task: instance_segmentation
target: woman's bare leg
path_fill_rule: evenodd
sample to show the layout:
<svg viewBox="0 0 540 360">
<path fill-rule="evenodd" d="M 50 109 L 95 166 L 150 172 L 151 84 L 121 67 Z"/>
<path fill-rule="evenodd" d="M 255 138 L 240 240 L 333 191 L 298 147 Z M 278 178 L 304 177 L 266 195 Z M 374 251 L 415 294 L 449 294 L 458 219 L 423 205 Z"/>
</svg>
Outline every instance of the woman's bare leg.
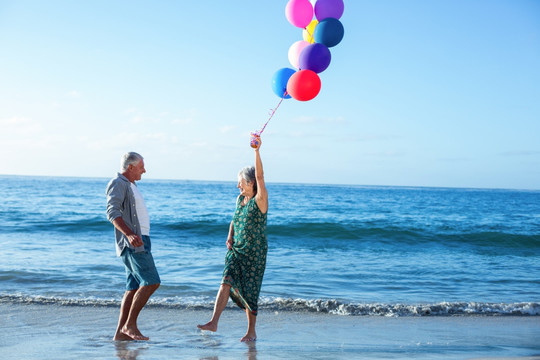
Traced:
<svg viewBox="0 0 540 360">
<path fill-rule="evenodd" d="M 255 330 L 256 320 L 256 315 L 252 314 L 247 308 L 246 311 L 248 322 L 248 327 L 246 335 L 239 340 L 243 342 L 255 341 L 257 337 L 256 334 Z"/>
<path fill-rule="evenodd" d="M 221 284 L 218 294 L 217 294 L 215 303 L 214 310 L 211 320 L 207 323 L 203 325 L 197 325 L 198 329 L 205 330 L 216 332 L 217 330 L 219 319 L 221 315 L 227 304 L 229 298 L 231 286 L 226 284 Z"/>
</svg>

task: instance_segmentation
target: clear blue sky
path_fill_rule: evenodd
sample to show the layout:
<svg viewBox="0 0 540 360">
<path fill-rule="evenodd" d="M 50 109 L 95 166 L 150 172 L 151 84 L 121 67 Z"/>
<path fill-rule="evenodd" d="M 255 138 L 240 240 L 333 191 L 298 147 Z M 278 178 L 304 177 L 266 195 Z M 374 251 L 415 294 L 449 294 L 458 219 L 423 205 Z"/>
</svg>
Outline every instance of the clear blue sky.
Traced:
<svg viewBox="0 0 540 360">
<path fill-rule="evenodd" d="M 236 180 L 237 170 L 254 161 L 248 133 L 261 127 L 280 99 L 271 90 L 271 76 L 281 67 L 291 67 L 287 55 L 290 44 L 302 39 L 301 29 L 295 28 L 285 17 L 286 0 L 250 1 L 0 1 L 0 174 L 112 177 L 117 170 L 120 154 L 133 149 L 145 156 L 148 179 Z M 378 1 L 345 0 L 343 42 L 331 49 L 332 60 L 328 69 L 320 74 L 322 89 L 316 98 L 307 102 L 285 99 L 263 134 L 262 155 L 267 181 L 352 184 L 540 189 L 540 0 L 386 0 Z"/>
</svg>

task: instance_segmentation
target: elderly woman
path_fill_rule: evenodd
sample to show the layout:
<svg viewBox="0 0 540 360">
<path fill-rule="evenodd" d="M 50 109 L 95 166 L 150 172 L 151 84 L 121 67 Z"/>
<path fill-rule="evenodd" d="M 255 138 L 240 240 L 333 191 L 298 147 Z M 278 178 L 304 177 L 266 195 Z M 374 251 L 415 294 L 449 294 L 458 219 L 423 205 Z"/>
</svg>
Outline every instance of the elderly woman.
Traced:
<svg viewBox="0 0 540 360">
<path fill-rule="evenodd" d="M 199 329 L 216 332 L 220 316 L 227 304 L 229 296 L 238 306 L 246 311 L 248 323 L 247 331 L 240 341 L 256 341 L 256 335 L 255 327 L 258 305 L 258 300 L 266 264 L 267 245 L 266 230 L 268 203 L 268 196 L 264 181 L 262 164 L 259 152 L 260 142 L 255 149 L 255 166 L 242 168 L 238 176 L 238 188 L 240 192 L 236 202 L 236 210 L 230 226 L 226 245 L 228 249 L 225 260 L 225 267 L 219 291 L 216 298 L 213 315 L 210 321 L 203 325 L 198 325 Z"/>
</svg>

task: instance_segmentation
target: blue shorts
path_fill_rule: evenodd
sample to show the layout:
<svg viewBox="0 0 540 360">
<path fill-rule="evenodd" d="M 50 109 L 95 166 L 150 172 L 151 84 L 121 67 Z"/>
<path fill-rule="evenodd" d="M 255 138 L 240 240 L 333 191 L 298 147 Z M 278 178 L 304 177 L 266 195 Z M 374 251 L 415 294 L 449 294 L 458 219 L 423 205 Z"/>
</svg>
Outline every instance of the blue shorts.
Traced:
<svg viewBox="0 0 540 360">
<path fill-rule="evenodd" d="M 121 255 L 121 257 L 125 265 L 126 273 L 126 290 L 129 291 L 135 290 L 142 286 L 160 284 L 160 278 L 155 265 L 153 257 L 151 253 L 151 246 L 150 237 L 142 235 L 142 239 L 144 244 L 145 251 L 137 252 L 133 249 L 125 248 Z"/>
</svg>

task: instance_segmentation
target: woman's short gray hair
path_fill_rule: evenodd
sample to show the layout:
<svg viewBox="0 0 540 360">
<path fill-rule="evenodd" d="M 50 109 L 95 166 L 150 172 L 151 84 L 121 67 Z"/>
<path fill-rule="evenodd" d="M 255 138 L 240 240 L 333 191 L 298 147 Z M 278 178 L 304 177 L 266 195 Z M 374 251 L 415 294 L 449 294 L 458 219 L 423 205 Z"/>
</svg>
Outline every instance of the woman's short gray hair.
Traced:
<svg viewBox="0 0 540 360">
<path fill-rule="evenodd" d="M 255 167 L 253 166 L 247 166 L 243 168 L 242 168 L 239 173 L 238 175 L 244 179 L 247 183 L 252 183 L 253 185 L 254 191 L 256 194 L 257 190 L 257 183 L 255 173 Z"/>
<path fill-rule="evenodd" d="M 127 170 L 130 164 L 131 165 L 135 165 L 139 163 L 143 158 L 141 155 L 135 152 L 129 152 L 127 153 L 126 153 L 122 156 L 120 166 L 121 164 L 121 171 L 123 172 Z"/>
</svg>

